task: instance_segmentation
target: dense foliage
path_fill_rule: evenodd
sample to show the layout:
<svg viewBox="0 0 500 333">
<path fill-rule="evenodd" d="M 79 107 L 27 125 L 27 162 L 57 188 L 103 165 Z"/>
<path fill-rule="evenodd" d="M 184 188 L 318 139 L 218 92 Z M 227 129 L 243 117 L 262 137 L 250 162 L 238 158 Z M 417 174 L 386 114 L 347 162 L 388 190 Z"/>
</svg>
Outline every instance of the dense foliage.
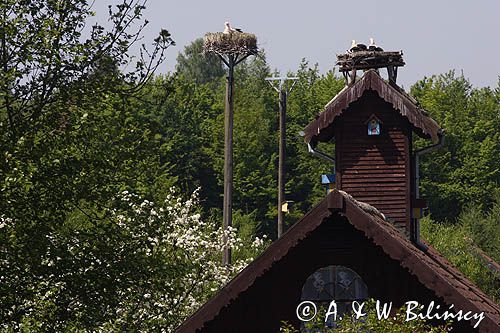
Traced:
<svg viewBox="0 0 500 333">
<path fill-rule="evenodd" d="M 30 271 L 31 277 L 20 275 L 18 263 L 7 257 L 3 262 L 2 283 L 6 286 L 16 287 L 17 294 L 9 293 L 15 299 L 3 297 L 3 321 L 0 328 L 6 331 L 42 331 L 101 330 L 113 332 L 134 331 L 171 331 L 187 316 L 193 312 L 215 291 L 228 282 L 230 277 L 241 270 L 264 245 L 264 240 L 255 238 L 251 244 L 237 237 L 236 229 L 222 230 L 216 222 L 204 222 L 197 211 L 198 201 L 196 193 L 189 199 L 185 201 L 172 192 L 159 204 L 123 190 L 112 199 L 114 207 L 104 211 L 100 221 L 95 221 L 75 212 L 67 220 L 64 227 L 43 235 L 47 240 L 47 249 L 40 253 L 39 271 Z M 230 268 L 222 264 L 220 253 L 226 245 L 237 253 L 244 248 L 248 255 L 243 259 L 235 260 Z M 16 220 L 0 217 L 0 227 L 7 234 L 12 235 Z"/>
<path fill-rule="evenodd" d="M 139 41 L 145 21 L 139 22 L 144 7 L 141 1 L 124 0 L 122 4 L 110 9 L 110 28 L 85 26 L 93 12 L 85 0 L 55 1 L 7 0 L 0 4 L 1 19 L 0 50 L 0 329 L 4 331 L 85 331 L 170 330 L 263 249 L 265 234 L 274 239 L 277 210 L 277 95 L 264 78 L 273 74 L 266 63 L 264 53 L 241 64 L 236 68 L 234 150 L 234 227 L 228 236 L 237 264 L 229 270 L 220 265 L 223 150 L 223 121 L 224 71 L 219 62 L 207 55 L 200 55 L 200 40 L 195 41 L 179 56 L 175 74 L 151 76 L 173 41 L 164 29 L 149 50 L 142 45 L 141 59 L 132 59 L 128 49 Z M 457 249 L 466 253 L 469 245 L 481 249 L 498 262 L 498 206 L 493 193 L 499 182 L 500 149 L 500 88 L 473 88 L 467 80 L 450 73 L 420 80 L 410 91 L 447 131 L 445 148 L 428 155 L 422 161 L 422 193 L 429 198 L 431 219 L 423 221 L 425 236 L 488 293 L 498 297 L 498 285 L 477 256 L 457 256 Z M 332 166 L 310 155 L 298 133 L 345 84 L 333 71 L 323 74 L 303 60 L 293 75 L 300 77 L 288 101 L 286 197 L 296 203 L 285 219 L 289 227 L 325 195 L 318 176 L 331 171 Z M 320 148 L 332 152 L 334 147 L 326 145 Z M 416 139 L 416 146 L 428 144 Z"/>
<path fill-rule="evenodd" d="M 500 212 L 500 193 L 497 189 L 494 204 L 487 212 L 483 212 L 476 206 L 468 206 L 460 215 L 456 224 L 445 224 L 433 221 L 429 216 L 422 220 L 422 236 L 429 242 L 455 266 L 459 269 L 487 294 L 498 302 L 500 298 L 500 272 L 490 264 L 492 259 L 498 262 L 500 257 L 500 234 L 499 230 Z"/>
<path fill-rule="evenodd" d="M 424 177 L 421 183 L 423 196 L 427 196 L 430 201 L 432 216 L 441 222 L 446 219 L 451 221 L 455 220 L 465 206 L 472 205 L 485 209 L 492 206 L 495 191 L 500 181 L 500 85 L 494 90 L 490 88 L 473 88 L 467 79 L 462 76 L 457 77 L 453 71 L 448 73 L 424 79 L 418 82 L 411 88 L 411 92 L 421 104 L 440 125 L 446 132 L 445 144 L 444 148 L 429 155 L 424 155 L 421 171 Z"/>
</svg>

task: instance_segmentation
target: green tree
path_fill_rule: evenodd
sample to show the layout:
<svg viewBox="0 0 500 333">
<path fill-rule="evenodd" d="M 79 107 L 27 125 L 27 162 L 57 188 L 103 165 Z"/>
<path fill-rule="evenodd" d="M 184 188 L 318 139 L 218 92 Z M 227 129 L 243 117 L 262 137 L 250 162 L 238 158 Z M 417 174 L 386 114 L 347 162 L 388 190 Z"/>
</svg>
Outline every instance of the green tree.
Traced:
<svg viewBox="0 0 500 333">
<path fill-rule="evenodd" d="M 177 59 L 176 72 L 184 76 L 189 80 L 198 84 L 202 84 L 212 82 L 218 83 L 225 74 L 225 70 L 220 59 L 215 55 L 211 53 L 207 54 L 203 52 L 203 38 L 198 38 L 184 48 L 184 52 L 179 53 Z"/>
<path fill-rule="evenodd" d="M 258 222 L 258 232 L 274 236 L 277 214 L 278 106 L 276 93 L 264 79 L 272 74 L 265 62 L 265 54 L 256 57 L 248 59 L 237 67 L 235 73 L 234 167 L 234 209 Z M 219 217 L 223 178 L 224 121 L 223 115 L 224 88 L 217 79 L 211 83 L 194 85 L 168 93 L 168 99 L 181 101 L 173 104 L 166 103 L 156 112 L 174 120 L 178 141 L 168 139 L 173 146 L 175 141 L 182 147 L 189 142 L 190 151 L 183 149 L 180 155 L 189 154 L 190 159 L 183 159 L 183 166 L 178 171 L 190 170 L 188 183 L 194 182 L 199 168 L 204 171 L 204 177 L 199 179 L 198 183 L 202 188 L 202 195 L 206 200 L 204 204 L 206 211 L 212 210 L 214 218 Z M 322 108 L 345 84 L 331 72 L 321 76 L 316 66 L 312 68 L 304 61 L 296 75 L 300 78 L 289 99 L 287 127 L 287 198 L 296 202 L 294 210 L 286 217 L 289 226 L 312 207 L 325 193 L 319 182 L 319 174 L 331 172 L 332 166 L 310 155 L 302 139 L 298 134 Z M 184 109 L 189 118 L 178 122 L 176 113 Z M 171 80 L 186 87 L 182 75 Z M 202 163 L 196 163 L 202 157 L 206 158 Z"/>
<path fill-rule="evenodd" d="M 111 28 L 107 30 L 97 24 L 93 26 L 87 39 L 82 36 L 82 31 L 85 27 L 87 18 L 93 14 L 90 5 L 85 0 L 58 1 L 54 0 L 34 1 L 6 0 L 0 4 L 1 22 L 0 46 L 1 50 L 0 65 L 2 74 L 0 78 L 1 124 L 2 134 L 10 136 L 10 142 L 14 143 L 26 134 L 32 133 L 41 126 L 48 117 L 58 117 L 50 113 L 52 106 L 58 103 L 74 104 L 75 99 L 83 95 L 100 96 L 108 92 L 120 89 L 124 92 L 141 86 L 164 58 L 164 52 L 173 42 L 168 31 L 162 30 L 150 51 L 142 44 L 141 57 L 131 66 L 136 68 L 126 73 L 114 70 L 118 67 L 124 67 L 132 62 L 127 50 L 139 40 L 140 34 L 147 22 L 140 23 L 136 31 L 131 31 L 130 27 L 140 20 L 144 6 L 141 1 L 125 0 L 115 7 L 110 7 Z"/>
<path fill-rule="evenodd" d="M 476 206 L 470 205 L 463 210 L 459 216 L 456 224 L 445 224 L 437 222 L 428 217 L 422 219 L 422 236 L 428 241 L 456 267 L 487 294 L 498 301 L 500 297 L 499 273 L 493 269 L 488 269 L 489 259 L 485 256 L 484 251 L 496 262 L 500 261 L 500 235 L 499 231 L 500 211 L 500 197 L 498 189 L 494 195 L 495 203 L 486 213 Z"/>
<path fill-rule="evenodd" d="M 213 90 L 208 84 L 198 85 L 181 75 L 170 75 L 168 76 L 158 76 L 147 85 L 134 107 L 138 111 L 145 116 L 146 121 L 154 125 L 156 129 L 156 137 L 161 144 L 159 161 L 161 165 L 168 165 L 169 174 L 176 177 L 176 184 L 184 194 L 192 192 L 197 188 L 201 188 L 200 192 L 205 208 L 218 206 L 220 188 L 218 188 L 212 157 L 206 147 L 212 144 L 212 120 L 222 113 L 222 104 L 217 91 Z"/>
<path fill-rule="evenodd" d="M 480 206 L 484 209 L 490 208 L 493 201 L 492 192 L 497 188 L 500 181 L 500 132 L 500 104 L 498 100 L 498 93 L 488 88 L 473 88 L 467 79 L 462 76 L 456 77 L 453 71 L 449 73 L 426 78 L 418 82 L 411 88 L 411 92 L 436 121 L 446 130 L 445 147 L 422 158 L 421 173 L 422 178 L 421 185 L 423 195 L 429 198 L 431 213 L 437 220 L 456 219 L 463 207 L 468 203 L 473 203 Z M 416 146 L 426 144 L 418 139 Z"/>
<path fill-rule="evenodd" d="M 332 173 L 334 167 L 331 163 L 313 156 L 308 151 L 303 139 L 299 134 L 305 127 L 312 120 L 322 111 L 324 107 L 344 86 L 343 79 L 336 77 L 334 71 L 329 71 L 324 75 L 320 75 L 317 65 L 311 68 L 304 59 L 300 65 L 299 69 L 293 76 L 300 77 L 289 99 L 287 131 L 288 144 L 287 149 L 287 160 L 286 169 L 288 170 L 286 191 L 289 198 L 297 203 L 288 223 L 293 223 L 304 214 L 325 195 L 325 190 L 321 185 L 320 178 L 321 174 Z M 325 147 L 318 147 L 328 154 L 334 155 L 334 146 L 326 143 Z"/>
<path fill-rule="evenodd" d="M 168 166 L 158 163 L 158 142 L 153 124 L 145 120 L 144 113 L 135 111 L 133 107 L 136 102 L 131 96 L 146 83 L 155 67 L 163 60 L 163 52 L 173 43 L 168 32 L 163 29 L 150 51 L 151 58 L 141 58 L 132 71 L 124 73 L 119 69 L 131 61 L 128 50 L 139 38 L 144 22 L 134 32 L 129 29 L 140 19 L 144 6 L 140 1 L 126 1 L 110 9 L 111 28 L 107 30 L 97 25 L 91 27 L 90 38 L 84 39 L 81 32 L 92 13 L 89 5 L 83 0 L 59 1 L 8 1 L 1 2 L 0 107 L 0 213 L 2 231 L 0 238 L 0 321 L 5 329 L 18 330 L 23 322 L 38 331 L 61 331 L 74 327 L 92 327 L 110 318 L 110 311 L 117 303 L 115 283 L 125 276 L 133 281 L 134 258 L 127 259 L 114 251 L 109 240 L 118 237 L 109 223 L 109 210 L 117 193 L 125 189 L 149 197 L 155 182 L 168 172 Z M 70 249 L 71 241 L 88 250 L 76 254 Z M 107 270 L 92 270 L 93 261 L 98 259 Z"/>
</svg>

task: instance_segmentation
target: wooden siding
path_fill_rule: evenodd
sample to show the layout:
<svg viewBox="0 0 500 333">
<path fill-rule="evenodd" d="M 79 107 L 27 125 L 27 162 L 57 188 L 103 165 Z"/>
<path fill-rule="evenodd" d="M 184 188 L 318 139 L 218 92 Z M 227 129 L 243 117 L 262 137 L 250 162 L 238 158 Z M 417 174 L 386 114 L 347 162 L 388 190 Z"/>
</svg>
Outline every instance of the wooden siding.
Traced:
<svg viewBox="0 0 500 333">
<path fill-rule="evenodd" d="M 367 91 L 359 100 L 351 105 L 336 121 L 336 148 L 338 188 L 345 191 L 358 200 L 368 203 L 374 206 L 395 222 L 399 228 L 409 228 L 410 211 L 409 207 L 410 197 L 409 142 L 410 126 L 407 120 L 378 96 L 376 92 Z M 368 135 L 366 122 L 372 114 L 382 121 L 380 135 Z"/>
</svg>

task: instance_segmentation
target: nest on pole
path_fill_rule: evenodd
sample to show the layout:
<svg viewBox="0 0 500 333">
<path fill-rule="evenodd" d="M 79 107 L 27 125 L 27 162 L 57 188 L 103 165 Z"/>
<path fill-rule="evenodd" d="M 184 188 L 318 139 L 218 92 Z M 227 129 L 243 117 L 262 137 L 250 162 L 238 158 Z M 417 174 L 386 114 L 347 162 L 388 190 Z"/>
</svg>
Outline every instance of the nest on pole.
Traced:
<svg viewBox="0 0 500 333">
<path fill-rule="evenodd" d="M 232 32 L 228 34 L 225 34 L 221 32 L 215 33 L 207 33 L 204 38 L 204 52 L 213 52 L 219 54 L 227 54 L 242 55 L 246 56 L 250 55 L 254 55 L 258 53 L 257 40 L 256 36 L 254 34 L 239 32 Z"/>
</svg>

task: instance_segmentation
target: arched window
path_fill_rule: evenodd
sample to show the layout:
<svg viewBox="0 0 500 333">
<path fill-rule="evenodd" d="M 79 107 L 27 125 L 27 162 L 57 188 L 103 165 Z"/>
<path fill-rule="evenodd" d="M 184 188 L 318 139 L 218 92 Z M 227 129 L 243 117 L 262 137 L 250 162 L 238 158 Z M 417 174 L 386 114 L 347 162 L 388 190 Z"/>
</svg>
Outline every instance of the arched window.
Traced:
<svg viewBox="0 0 500 333">
<path fill-rule="evenodd" d="M 353 301 L 362 301 L 368 299 L 368 290 L 366 285 L 359 275 L 355 271 L 343 266 L 328 266 L 319 269 L 308 277 L 302 289 L 301 301 L 311 301 L 315 303 L 318 308 L 327 309 L 332 300 L 336 301 L 338 317 L 352 309 L 351 305 Z M 327 328 L 332 328 L 336 327 L 333 316 L 330 316 L 326 324 Z M 300 332 L 311 332 L 311 330 L 306 329 L 304 323 Z"/>
</svg>

